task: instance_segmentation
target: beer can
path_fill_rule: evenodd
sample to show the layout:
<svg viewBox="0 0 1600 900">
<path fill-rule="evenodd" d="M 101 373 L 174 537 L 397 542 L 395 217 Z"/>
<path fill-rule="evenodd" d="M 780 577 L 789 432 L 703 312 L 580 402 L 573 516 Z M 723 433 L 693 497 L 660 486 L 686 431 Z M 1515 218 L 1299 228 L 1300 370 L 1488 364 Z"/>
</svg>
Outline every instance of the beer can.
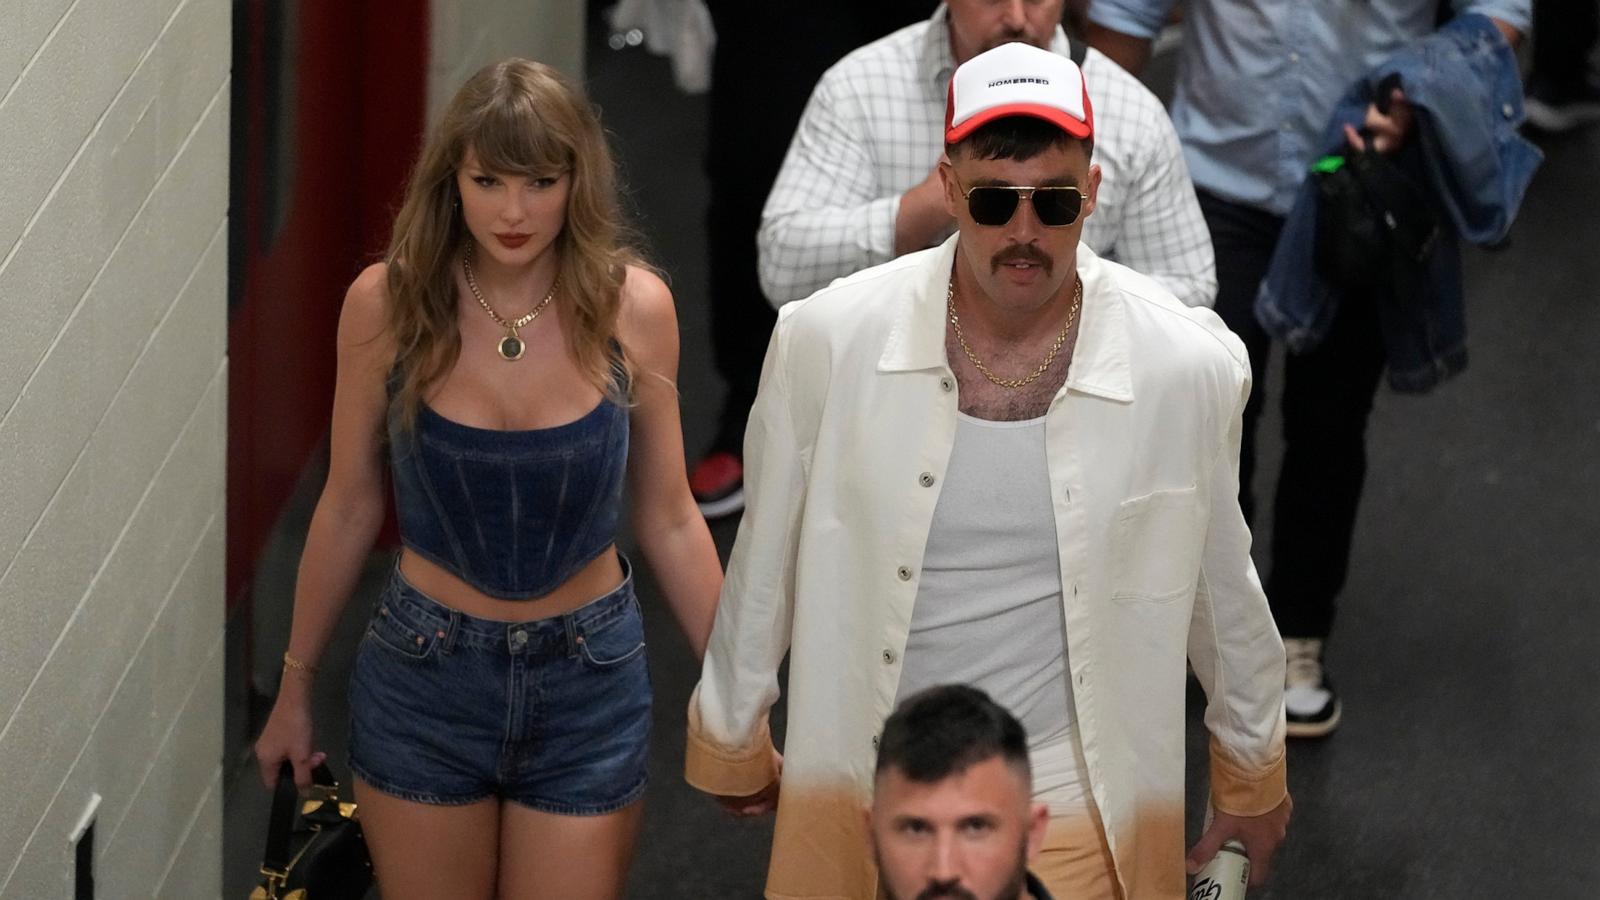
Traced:
<svg viewBox="0 0 1600 900">
<path fill-rule="evenodd" d="M 1243 844 L 1236 840 L 1229 840 L 1195 878 L 1187 900 L 1244 900 L 1249 876 L 1250 863 Z"/>
</svg>

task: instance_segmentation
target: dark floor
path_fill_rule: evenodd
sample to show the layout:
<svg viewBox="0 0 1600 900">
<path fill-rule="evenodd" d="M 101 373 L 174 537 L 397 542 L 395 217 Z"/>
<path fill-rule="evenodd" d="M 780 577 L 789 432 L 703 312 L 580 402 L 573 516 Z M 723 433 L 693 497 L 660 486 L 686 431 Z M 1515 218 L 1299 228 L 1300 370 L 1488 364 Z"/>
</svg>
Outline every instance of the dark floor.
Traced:
<svg viewBox="0 0 1600 900">
<path fill-rule="evenodd" d="M 1467 255 L 1472 364 L 1466 373 L 1428 397 L 1380 395 L 1371 426 L 1369 483 L 1330 663 L 1346 702 L 1344 725 L 1326 742 L 1292 744 L 1289 769 L 1296 814 L 1271 885 L 1254 900 L 1324 898 L 1538 898 L 1600 898 L 1600 506 L 1600 294 L 1598 129 L 1540 141 L 1548 155 L 1507 249 Z M 683 335 L 681 384 L 686 442 L 692 453 L 709 441 L 721 388 L 710 366 L 703 244 L 705 101 L 675 92 L 665 63 L 635 50 L 594 48 L 588 80 L 619 150 L 641 225 L 676 291 Z M 645 825 L 629 893 L 640 898 L 739 898 L 760 896 L 771 823 L 731 821 L 681 781 L 685 704 L 698 672 L 642 570 L 658 714 Z M 229 897 L 245 895 L 257 864 L 266 796 L 242 769 L 229 793 L 226 883 Z M 331 660 L 325 684 L 320 742 L 340 762 L 343 735 L 339 660 Z M 273 557 L 279 586 L 288 585 L 305 514 L 290 513 Z M 1204 772 L 1204 741 L 1196 703 L 1191 703 L 1190 772 Z M 1262 470 L 1275 471 L 1275 419 L 1264 422 Z M 351 616 L 363 615 L 382 564 L 376 560 Z M 712 529 L 725 556 L 736 526 L 725 521 Z M 1204 786 L 1190 784 L 1191 830 Z"/>
</svg>

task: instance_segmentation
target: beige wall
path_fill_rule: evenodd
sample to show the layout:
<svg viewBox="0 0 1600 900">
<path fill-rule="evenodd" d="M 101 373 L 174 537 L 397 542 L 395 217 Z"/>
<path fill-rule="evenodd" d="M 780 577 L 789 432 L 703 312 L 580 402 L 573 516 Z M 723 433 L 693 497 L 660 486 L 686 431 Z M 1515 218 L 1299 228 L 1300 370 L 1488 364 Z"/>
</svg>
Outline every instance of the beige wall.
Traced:
<svg viewBox="0 0 1600 900">
<path fill-rule="evenodd" d="M 220 0 L 0 0 L 0 303 L 0 899 L 71 897 L 72 855 L 67 836 L 94 794 L 103 795 L 95 829 L 99 896 L 216 897 L 220 894 L 227 175 L 230 2 Z"/>
<path fill-rule="evenodd" d="M 508 57 L 519 56 L 550 64 L 580 84 L 584 77 L 584 2 L 577 0 L 435 0 L 431 6 L 432 26 L 429 71 L 429 123 L 433 121 L 461 84 L 484 64 Z"/>
</svg>

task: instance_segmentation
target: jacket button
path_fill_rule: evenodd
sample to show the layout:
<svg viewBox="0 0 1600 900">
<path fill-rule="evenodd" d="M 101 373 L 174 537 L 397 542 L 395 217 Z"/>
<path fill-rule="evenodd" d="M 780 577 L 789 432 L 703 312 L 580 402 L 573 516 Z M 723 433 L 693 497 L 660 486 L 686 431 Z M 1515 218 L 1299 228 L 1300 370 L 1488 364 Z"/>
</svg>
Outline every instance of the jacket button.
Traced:
<svg viewBox="0 0 1600 900">
<path fill-rule="evenodd" d="M 945 376 L 940 378 L 940 385 L 942 390 L 947 393 L 952 392 L 955 387 L 954 379 L 948 376 Z"/>
<path fill-rule="evenodd" d="M 879 740 L 878 736 L 874 735 L 871 739 L 871 744 L 874 751 L 877 751 L 879 747 Z"/>
<path fill-rule="evenodd" d="M 933 486 L 936 480 L 934 475 L 929 472 L 923 472 L 919 477 L 919 483 L 924 487 L 929 487 Z"/>
<path fill-rule="evenodd" d="M 912 576 L 912 572 L 907 566 L 902 566 L 897 569 L 897 575 L 900 581 L 909 581 Z"/>
<path fill-rule="evenodd" d="M 882 656 L 883 662 L 887 665 L 892 665 L 895 661 L 895 653 L 890 649 L 884 649 L 882 652 Z"/>
</svg>

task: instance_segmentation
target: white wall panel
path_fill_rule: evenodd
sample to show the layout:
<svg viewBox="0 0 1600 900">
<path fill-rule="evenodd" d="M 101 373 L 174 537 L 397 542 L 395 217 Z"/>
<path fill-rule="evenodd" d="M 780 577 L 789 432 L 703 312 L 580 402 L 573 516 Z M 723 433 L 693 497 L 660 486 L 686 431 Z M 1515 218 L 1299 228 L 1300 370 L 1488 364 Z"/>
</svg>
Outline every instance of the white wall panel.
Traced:
<svg viewBox="0 0 1600 900">
<path fill-rule="evenodd" d="M 68 836 L 93 794 L 102 796 L 96 829 L 99 896 L 218 897 L 220 887 L 226 400 L 228 142 L 231 4 L 223 0 L 0 0 L 0 280 L 0 574 L 0 872 L 0 899 L 71 897 L 73 862 Z"/>
</svg>

